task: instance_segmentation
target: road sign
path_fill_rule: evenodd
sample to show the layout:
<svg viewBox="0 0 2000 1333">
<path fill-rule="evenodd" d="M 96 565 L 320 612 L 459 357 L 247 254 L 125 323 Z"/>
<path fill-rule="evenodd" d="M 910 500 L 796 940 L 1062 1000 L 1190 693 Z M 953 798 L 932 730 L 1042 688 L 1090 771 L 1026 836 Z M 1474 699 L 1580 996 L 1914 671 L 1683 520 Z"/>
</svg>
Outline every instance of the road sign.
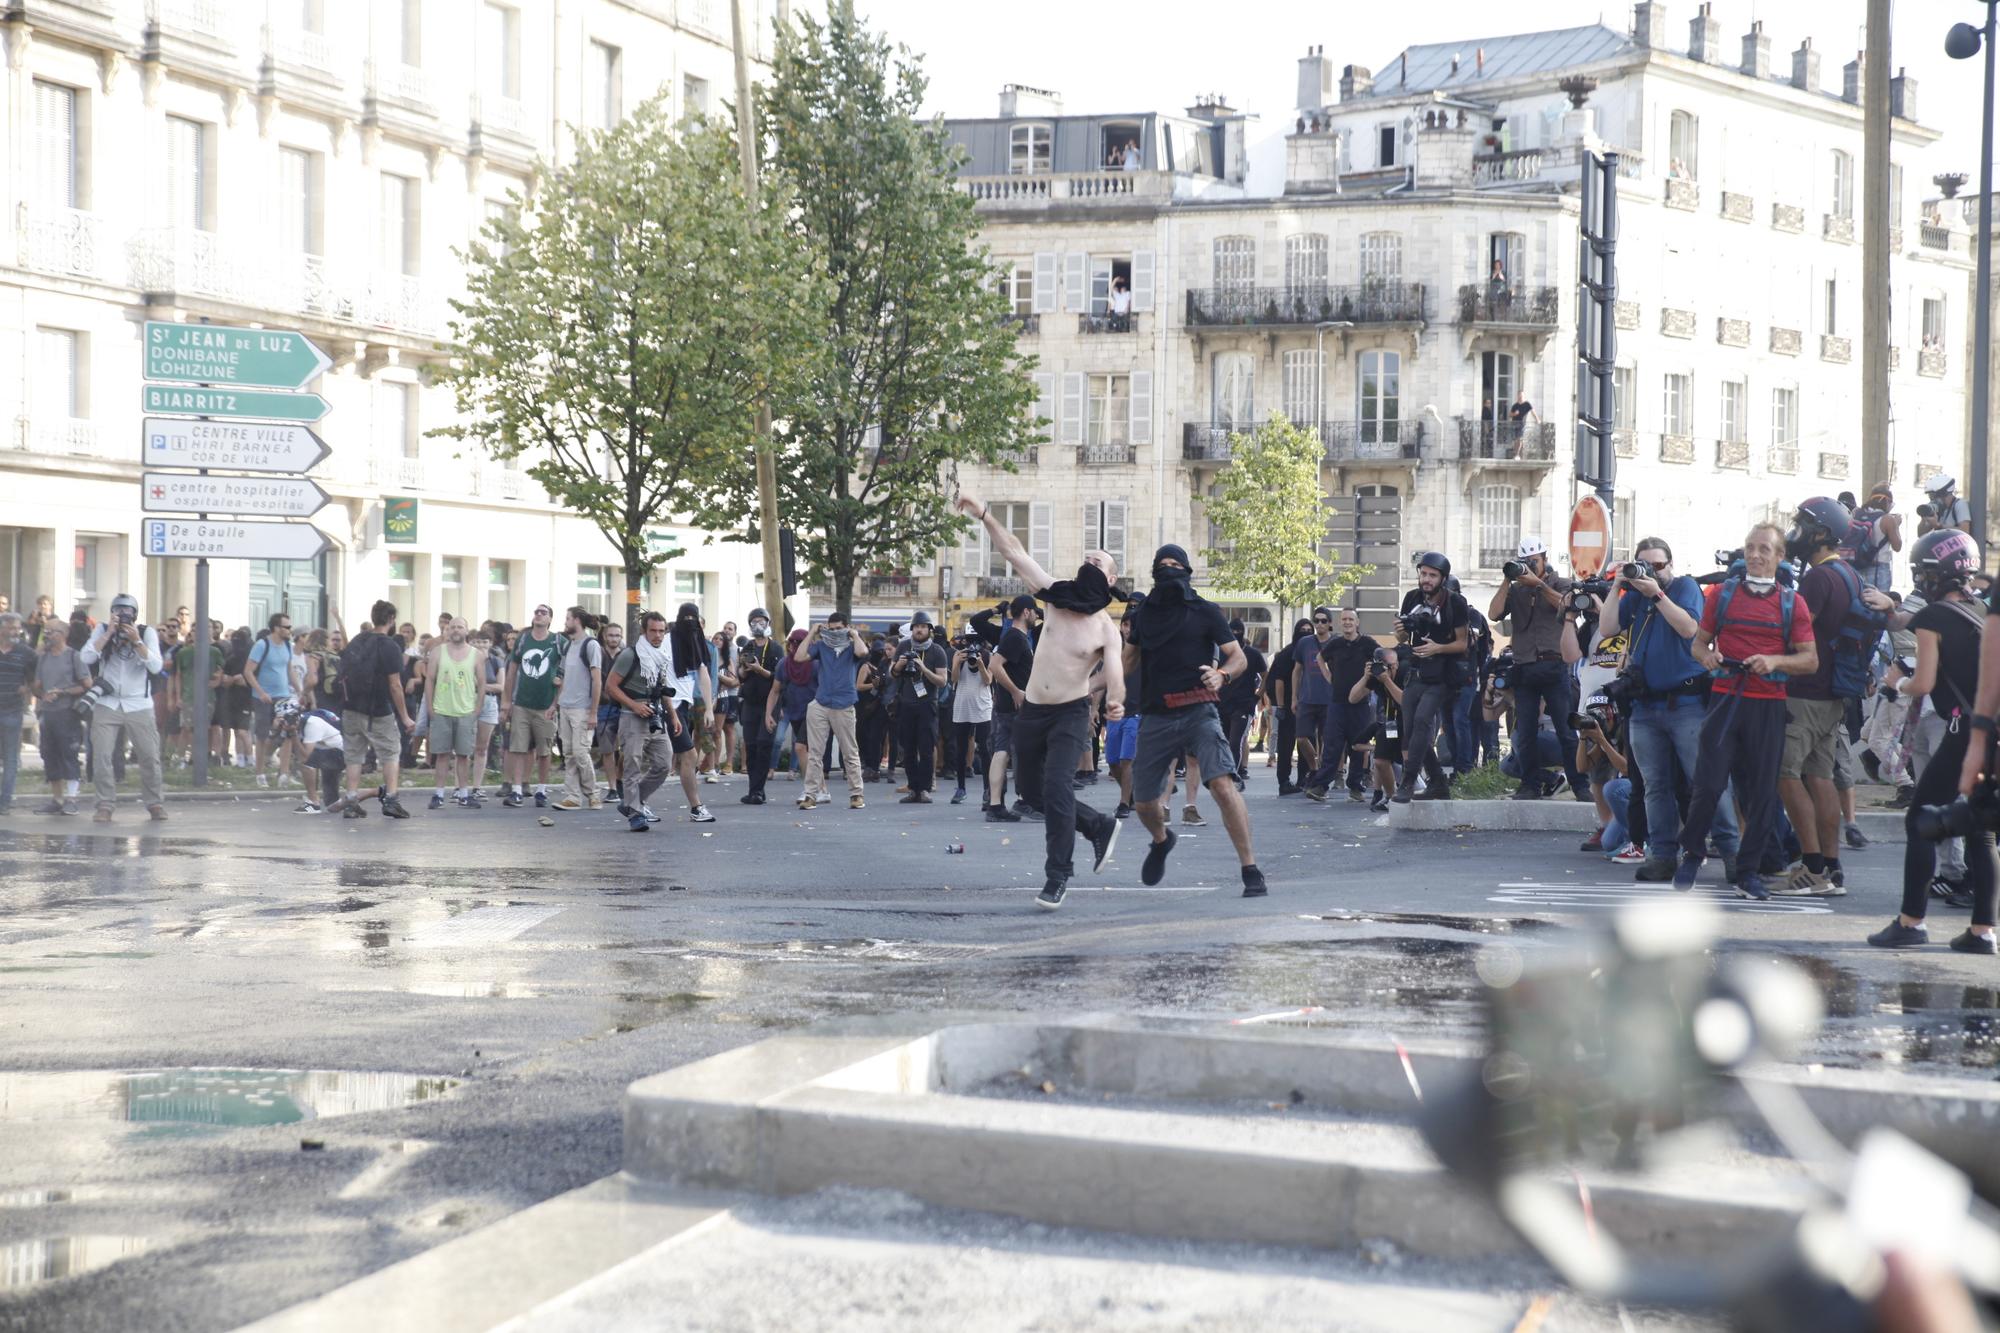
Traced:
<svg viewBox="0 0 2000 1333">
<path fill-rule="evenodd" d="M 142 437 L 142 464 L 151 467 L 217 468 L 238 471 L 303 473 L 310 470 L 332 452 L 323 440 L 306 426 L 274 423 L 193 420 L 151 417 L 145 419 Z"/>
<path fill-rule="evenodd" d="M 1594 578 L 1606 567 L 1610 558 L 1611 515 L 1602 501 L 1594 495 L 1585 495 L 1573 508 L 1569 528 L 1569 550 L 1573 573 L 1580 579 Z"/>
<path fill-rule="evenodd" d="M 143 385 L 143 411 L 148 414 L 167 414 L 235 418 L 258 418 L 305 422 L 317 422 L 328 414 L 331 405 L 317 393 L 288 393 L 252 390 L 191 388 L 166 385 Z"/>
<path fill-rule="evenodd" d="M 276 522 L 149 519 L 142 521 L 144 555 L 150 558 L 187 557 L 301 560 L 313 559 L 329 548 L 329 539 L 313 525 Z"/>
<path fill-rule="evenodd" d="M 332 367 L 325 353 L 299 332 L 230 326 L 147 321 L 144 326 L 145 378 L 149 380 L 298 389 Z"/>
<path fill-rule="evenodd" d="M 142 511 L 158 513 L 199 513 L 278 518 L 309 518 L 331 501 L 327 493 L 310 479 L 285 477 L 209 475 L 149 472 L 142 474 Z"/>
</svg>

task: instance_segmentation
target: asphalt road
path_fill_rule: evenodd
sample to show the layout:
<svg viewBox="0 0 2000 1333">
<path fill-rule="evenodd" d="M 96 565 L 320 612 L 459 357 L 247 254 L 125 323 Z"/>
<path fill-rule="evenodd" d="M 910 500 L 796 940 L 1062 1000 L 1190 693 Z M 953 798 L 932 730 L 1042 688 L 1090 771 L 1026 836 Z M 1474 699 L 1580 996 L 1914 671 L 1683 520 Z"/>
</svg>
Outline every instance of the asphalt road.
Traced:
<svg viewBox="0 0 2000 1333">
<path fill-rule="evenodd" d="M 741 779 L 709 789 L 719 822 L 695 827 L 665 791 L 662 825 L 635 837 L 613 815 L 446 809 L 401 822 L 298 817 L 287 800 L 174 803 L 170 822 L 153 826 L 128 807 L 112 827 L 20 814 L 0 819 L 0 1257 L 0 1330 L 214 1329 L 280 1309 L 618 1168 L 620 1093 L 630 1080 L 803 1023 L 883 1012 L 1157 1013 L 1219 1020 L 1313 1009 L 1295 1022 L 1342 1031 L 1472 1038 L 1479 1029 L 1477 951 L 1558 948 L 1650 888 L 1577 849 L 1575 834 L 1393 832 L 1359 806 L 1276 799 L 1269 770 L 1256 769 L 1250 803 L 1271 897 L 1244 901 L 1221 824 L 1187 831 L 1160 888 L 1137 885 L 1144 834 L 1134 820 L 1102 876 L 1080 876 L 1060 913 L 1039 912 L 1040 826 L 987 826 L 974 806 L 904 807 L 873 785 L 868 810 L 795 811 L 787 782 L 765 808 L 740 807 Z M 1810 1059 L 1991 1079 L 1998 966 L 1944 951 L 1886 955 L 1860 942 L 1895 908 L 1901 847 L 1849 855 L 1849 898 L 1762 906 L 1717 894 L 1727 948 L 1753 948 L 1801 960 L 1824 985 L 1831 1018 Z M 106 1109 L 112 1072 L 185 1068 L 364 1071 L 452 1080 L 333 1079 L 236 1090 L 211 1074 L 132 1085 Z M 286 1094 L 326 1118 L 277 1124 Z M 231 1123 L 187 1123 L 213 1102 Z"/>
</svg>

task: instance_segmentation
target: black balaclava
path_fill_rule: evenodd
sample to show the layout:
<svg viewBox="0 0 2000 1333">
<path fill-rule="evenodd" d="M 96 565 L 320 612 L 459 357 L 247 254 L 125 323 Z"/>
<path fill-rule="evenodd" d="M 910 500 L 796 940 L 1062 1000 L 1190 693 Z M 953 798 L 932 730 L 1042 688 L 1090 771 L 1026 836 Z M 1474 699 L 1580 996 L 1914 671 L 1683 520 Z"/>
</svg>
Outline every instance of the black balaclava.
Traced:
<svg viewBox="0 0 2000 1333">
<path fill-rule="evenodd" d="M 1140 618 L 1137 632 L 1142 649 L 1158 649 L 1171 640 L 1181 629 L 1191 606 L 1201 600 L 1191 587 L 1191 567 L 1185 550 L 1178 545 L 1166 544 L 1156 550 L 1152 567 L 1153 587 L 1148 595 L 1145 610 Z M 1179 562 L 1181 568 L 1172 570 L 1162 563 L 1169 559 Z"/>
<path fill-rule="evenodd" d="M 1086 562 L 1080 566 L 1074 579 L 1055 582 L 1036 595 L 1049 606 L 1089 615 L 1105 609 L 1117 595 L 1102 570 L 1094 564 Z"/>
<path fill-rule="evenodd" d="M 691 673 L 705 661 L 705 640 L 700 623 L 698 606 L 691 602 L 681 604 L 670 630 L 675 668 L 683 674 Z"/>
</svg>

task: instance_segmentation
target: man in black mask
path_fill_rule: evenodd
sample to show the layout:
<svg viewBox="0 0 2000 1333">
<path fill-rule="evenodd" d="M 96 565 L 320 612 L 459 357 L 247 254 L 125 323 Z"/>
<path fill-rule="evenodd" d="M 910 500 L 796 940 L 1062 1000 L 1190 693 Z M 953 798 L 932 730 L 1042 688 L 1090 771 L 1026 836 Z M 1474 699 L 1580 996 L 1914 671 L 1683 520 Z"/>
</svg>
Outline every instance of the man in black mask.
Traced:
<svg viewBox="0 0 2000 1333">
<path fill-rule="evenodd" d="M 1235 763 L 1217 708 L 1221 688 L 1247 671 L 1250 663 L 1219 609 L 1193 592 L 1187 553 L 1171 543 L 1156 551 L 1152 569 L 1154 583 L 1138 616 L 1125 654 L 1127 668 L 1141 671 L 1143 720 L 1134 764 L 1133 793 L 1141 818 L 1154 839 L 1142 869 L 1142 883 L 1155 886 L 1164 877 L 1166 860 L 1178 839 L 1168 826 L 1164 799 L 1174 766 L 1183 754 L 1192 756 L 1205 776 L 1240 860 L 1244 897 L 1262 896 L 1268 891 L 1252 850 L 1247 809 L 1234 783 Z"/>
<path fill-rule="evenodd" d="M 1311 621 L 1300 618 L 1294 626 L 1291 642 L 1271 658 L 1262 693 L 1272 708 L 1279 796 L 1296 794 L 1302 789 L 1292 782 L 1294 752 L 1297 740 L 1292 691 L 1292 673 L 1303 640 L 1313 638 Z M 1302 767 L 1299 776 L 1304 779 L 1308 772 Z"/>
<path fill-rule="evenodd" d="M 1239 792 L 1247 785 L 1248 775 L 1246 742 L 1250 722 L 1255 713 L 1258 691 L 1267 668 L 1267 663 L 1261 652 L 1247 640 L 1245 624 L 1239 617 L 1229 621 L 1229 628 L 1235 641 L 1248 660 L 1250 666 L 1243 674 L 1225 684 L 1220 692 L 1219 705 L 1228 742 L 1235 759 L 1231 772 Z"/>
</svg>

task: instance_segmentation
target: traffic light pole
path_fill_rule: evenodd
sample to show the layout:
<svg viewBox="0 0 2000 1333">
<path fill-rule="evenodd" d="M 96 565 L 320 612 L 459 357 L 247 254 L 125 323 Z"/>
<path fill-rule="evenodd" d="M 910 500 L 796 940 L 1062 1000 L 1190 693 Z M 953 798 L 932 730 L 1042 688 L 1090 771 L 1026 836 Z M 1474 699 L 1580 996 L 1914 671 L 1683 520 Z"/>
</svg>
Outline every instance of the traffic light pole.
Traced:
<svg viewBox="0 0 2000 1333">
<path fill-rule="evenodd" d="M 1585 154 L 1582 161 L 1579 266 L 1576 472 L 1579 480 L 1592 486 L 1608 512 L 1613 512 L 1617 454 L 1614 444 L 1617 286 L 1616 263 L 1618 154 Z"/>
</svg>

